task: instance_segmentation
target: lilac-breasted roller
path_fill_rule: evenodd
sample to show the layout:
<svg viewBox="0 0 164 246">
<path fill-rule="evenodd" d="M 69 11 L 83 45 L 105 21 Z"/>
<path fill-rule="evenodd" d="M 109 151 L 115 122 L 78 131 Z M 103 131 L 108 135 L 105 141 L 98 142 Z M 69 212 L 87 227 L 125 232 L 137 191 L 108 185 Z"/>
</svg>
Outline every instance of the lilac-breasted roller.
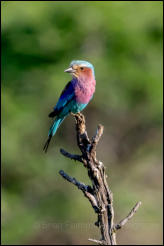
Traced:
<svg viewBox="0 0 164 246">
<path fill-rule="evenodd" d="M 84 109 L 92 98 L 95 91 L 95 87 L 96 83 L 95 77 L 94 68 L 92 64 L 86 61 L 82 61 L 78 60 L 76 61 L 72 61 L 70 64 L 69 68 L 64 71 L 65 72 L 70 73 L 72 76 L 72 80 L 67 84 L 65 88 L 62 92 L 58 101 L 52 112 L 49 115 L 49 117 L 55 118 L 55 119 L 49 131 L 48 135 L 48 139 L 45 144 L 44 147 L 45 153 L 47 150 L 52 137 L 54 136 L 57 130 L 62 122 L 69 113 L 74 113 L 74 114 L 78 113 Z"/>
</svg>

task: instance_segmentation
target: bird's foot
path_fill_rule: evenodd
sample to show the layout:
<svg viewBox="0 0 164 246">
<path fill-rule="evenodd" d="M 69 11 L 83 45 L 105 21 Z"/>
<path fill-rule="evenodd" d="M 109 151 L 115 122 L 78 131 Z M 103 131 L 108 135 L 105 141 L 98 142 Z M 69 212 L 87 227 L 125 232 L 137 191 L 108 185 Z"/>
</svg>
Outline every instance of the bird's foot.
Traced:
<svg viewBox="0 0 164 246">
<path fill-rule="evenodd" d="M 71 112 L 71 115 L 74 116 L 80 116 L 82 114 L 80 112 L 76 113 L 76 114 Z"/>
<path fill-rule="evenodd" d="M 77 115 L 71 112 L 71 115 L 73 116 Z"/>
</svg>

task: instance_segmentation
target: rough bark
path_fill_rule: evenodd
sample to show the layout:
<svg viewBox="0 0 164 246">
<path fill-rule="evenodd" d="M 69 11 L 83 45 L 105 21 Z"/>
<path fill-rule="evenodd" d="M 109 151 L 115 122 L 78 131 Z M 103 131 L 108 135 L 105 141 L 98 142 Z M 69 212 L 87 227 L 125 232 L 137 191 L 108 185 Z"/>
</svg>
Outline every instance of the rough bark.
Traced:
<svg viewBox="0 0 164 246">
<path fill-rule="evenodd" d="M 125 219 L 121 220 L 118 224 L 114 225 L 114 216 L 113 199 L 113 195 L 107 183 L 105 171 L 104 166 L 102 162 L 97 160 L 96 153 L 96 148 L 99 141 L 103 133 L 103 126 L 99 124 L 96 133 L 90 141 L 86 130 L 85 119 L 83 115 L 80 113 L 75 115 L 74 115 L 76 123 L 77 143 L 82 155 L 77 155 L 71 154 L 66 151 L 62 149 L 60 150 L 63 155 L 68 158 L 81 162 L 88 171 L 88 175 L 92 183 L 92 186 L 86 185 L 82 183 L 71 177 L 62 170 L 59 172 L 62 177 L 76 186 L 83 192 L 84 196 L 88 199 L 97 215 L 97 220 L 94 224 L 100 228 L 101 236 L 101 240 L 92 239 L 88 239 L 91 241 L 100 245 L 116 245 L 116 234 L 117 230 L 122 228 L 127 222 L 135 213 L 141 204 L 141 202 L 137 203 Z"/>
</svg>

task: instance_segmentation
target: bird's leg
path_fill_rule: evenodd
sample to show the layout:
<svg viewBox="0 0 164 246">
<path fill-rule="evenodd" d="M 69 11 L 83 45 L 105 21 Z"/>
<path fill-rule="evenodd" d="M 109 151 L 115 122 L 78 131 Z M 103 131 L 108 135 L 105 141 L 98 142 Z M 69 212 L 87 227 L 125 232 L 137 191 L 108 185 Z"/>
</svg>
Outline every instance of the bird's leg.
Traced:
<svg viewBox="0 0 164 246">
<path fill-rule="evenodd" d="M 79 111 L 76 115 L 82 118 L 83 116 Z"/>
<path fill-rule="evenodd" d="M 81 116 L 81 113 L 80 112 L 76 113 L 72 113 L 71 111 L 71 115 L 74 117 L 77 116 Z"/>
</svg>

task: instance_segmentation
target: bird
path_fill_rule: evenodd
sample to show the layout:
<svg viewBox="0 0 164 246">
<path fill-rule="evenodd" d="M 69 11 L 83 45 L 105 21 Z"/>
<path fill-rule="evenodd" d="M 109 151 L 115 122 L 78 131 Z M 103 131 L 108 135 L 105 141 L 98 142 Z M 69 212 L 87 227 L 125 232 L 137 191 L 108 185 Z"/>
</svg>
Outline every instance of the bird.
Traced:
<svg viewBox="0 0 164 246">
<path fill-rule="evenodd" d="M 48 133 L 48 138 L 44 146 L 43 151 L 47 152 L 50 142 L 52 138 L 63 121 L 70 113 L 75 114 L 80 113 L 88 104 L 93 97 L 93 95 L 95 91 L 96 83 L 95 76 L 94 67 L 91 63 L 87 61 L 77 60 L 73 60 L 70 64 L 69 66 L 64 72 L 71 74 L 72 78 L 67 84 L 61 94 L 57 103 L 53 109 L 53 110 L 49 115 L 50 118 L 54 118 L 53 124 L 51 126 Z"/>
</svg>

